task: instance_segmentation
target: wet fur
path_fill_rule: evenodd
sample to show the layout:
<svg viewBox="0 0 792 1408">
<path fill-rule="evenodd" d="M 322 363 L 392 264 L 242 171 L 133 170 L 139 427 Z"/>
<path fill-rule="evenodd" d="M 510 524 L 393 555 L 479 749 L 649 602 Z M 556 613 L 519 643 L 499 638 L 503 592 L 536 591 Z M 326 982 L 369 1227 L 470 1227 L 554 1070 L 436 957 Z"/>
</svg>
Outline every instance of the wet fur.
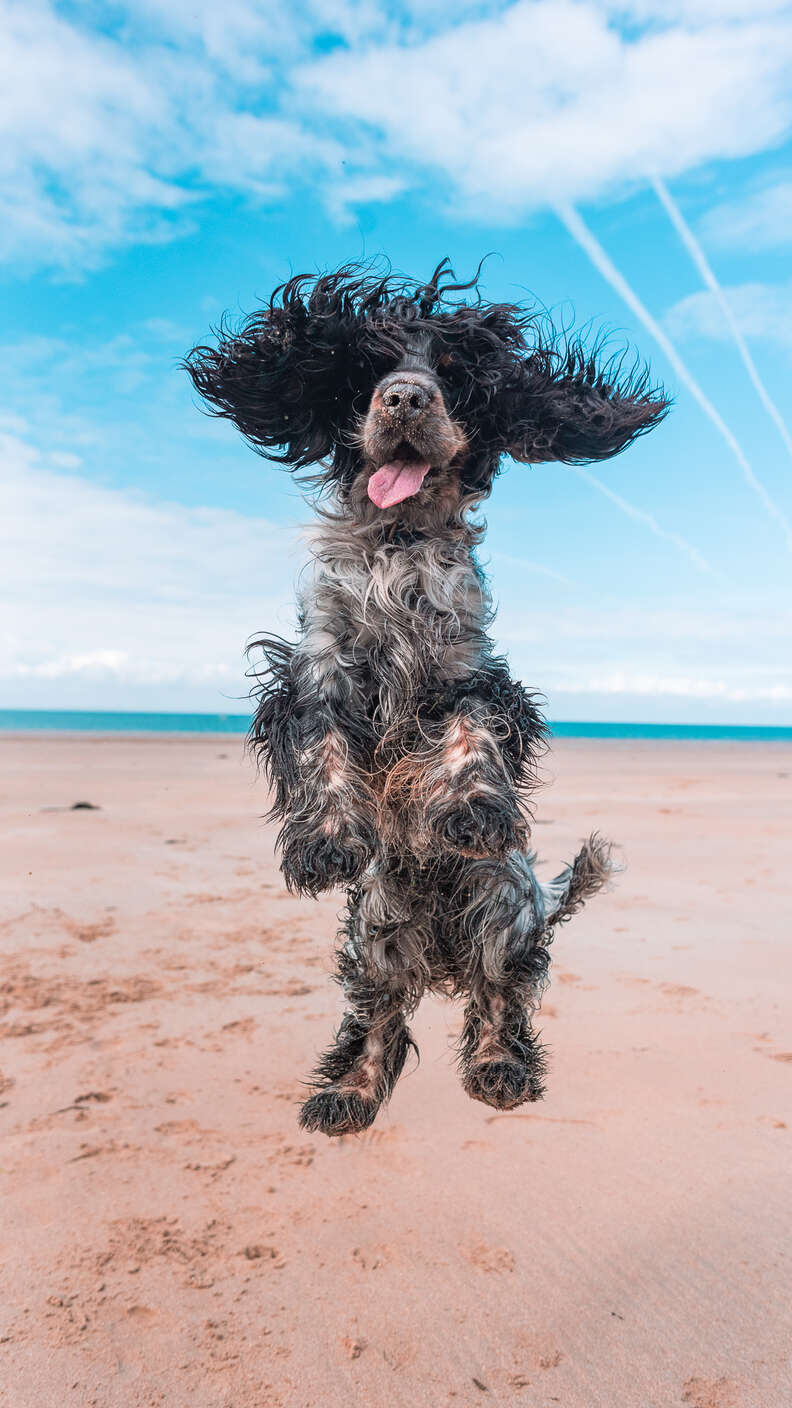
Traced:
<svg viewBox="0 0 792 1408">
<path fill-rule="evenodd" d="M 232 418 L 256 449 L 301 470 L 311 465 L 319 519 L 300 596 L 298 640 L 292 644 L 266 635 L 256 642 L 256 713 L 250 740 L 271 784 L 285 879 L 291 890 L 315 896 L 339 884 L 349 892 L 337 968 L 348 1006 L 335 1041 L 321 1061 L 300 1118 L 306 1128 L 337 1135 L 366 1128 L 390 1094 L 413 1044 L 406 1022 L 427 989 L 462 996 L 466 1004 L 459 1059 L 468 1094 L 502 1110 L 542 1096 L 546 1056 L 529 1022 L 547 980 L 551 934 L 606 882 L 612 868 L 608 845 L 594 836 L 554 882 L 539 884 L 528 848 L 530 800 L 546 732 L 534 697 L 511 677 L 488 634 L 494 612 L 475 552 L 485 527 L 474 518 L 503 457 L 583 461 L 615 454 L 663 417 L 668 404 L 642 369 L 630 369 L 549 330 L 547 320 L 519 308 L 451 298 L 473 285 L 456 285 L 444 264 L 424 286 L 348 269 L 314 279 L 294 278 L 236 333 L 221 329 L 217 348 L 196 348 L 187 361 L 194 383 L 218 414 Z M 420 491 L 391 508 L 378 508 L 367 495 L 368 477 L 391 456 L 415 455 L 433 465 Z M 385 391 L 419 386 L 426 409 L 385 405 Z"/>
</svg>

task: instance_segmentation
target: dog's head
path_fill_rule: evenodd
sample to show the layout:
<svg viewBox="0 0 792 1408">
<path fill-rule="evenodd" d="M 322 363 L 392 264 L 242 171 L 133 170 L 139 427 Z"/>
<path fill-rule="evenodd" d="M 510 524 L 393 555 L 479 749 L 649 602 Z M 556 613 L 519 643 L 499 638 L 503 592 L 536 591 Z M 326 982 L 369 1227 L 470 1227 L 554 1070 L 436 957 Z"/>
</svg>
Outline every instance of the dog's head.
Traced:
<svg viewBox="0 0 792 1408">
<path fill-rule="evenodd" d="M 624 372 L 624 356 L 603 360 L 600 347 L 557 334 L 545 315 L 513 305 L 485 303 L 476 292 L 476 281 L 459 285 L 445 260 L 425 285 L 351 266 L 314 278 L 299 275 L 275 291 L 267 307 L 235 329 L 221 326 L 215 347 L 196 346 L 185 361 L 194 385 L 216 414 L 233 420 L 256 451 L 298 470 L 313 467 L 312 482 L 331 487 L 358 512 L 415 525 L 486 496 L 504 455 L 529 464 L 549 460 L 582 463 L 614 456 L 663 418 L 670 402 L 636 363 Z M 459 296 L 474 290 L 471 302 Z"/>
</svg>

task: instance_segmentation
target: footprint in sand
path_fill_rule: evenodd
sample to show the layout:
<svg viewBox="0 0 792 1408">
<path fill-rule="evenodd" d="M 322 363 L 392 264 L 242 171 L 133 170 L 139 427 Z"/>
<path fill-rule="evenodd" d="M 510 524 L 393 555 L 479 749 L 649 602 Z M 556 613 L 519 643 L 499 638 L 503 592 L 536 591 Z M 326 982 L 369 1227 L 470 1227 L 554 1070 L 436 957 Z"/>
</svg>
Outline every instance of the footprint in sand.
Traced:
<svg viewBox="0 0 792 1408">
<path fill-rule="evenodd" d="M 243 1250 L 242 1254 L 248 1261 L 261 1262 L 263 1267 L 267 1267 L 271 1269 L 282 1269 L 287 1263 L 277 1248 L 270 1244 L 249 1244 Z"/>
<path fill-rule="evenodd" d="M 738 1387 L 734 1382 L 723 1377 L 715 1380 L 694 1376 L 683 1385 L 682 1402 L 690 1405 L 694 1408 L 740 1408 L 740 1397 Z"/>
<path fill-rule="evenodd" d="M 116 932 L 117 926 L 116 920 L 111 913 L 107 913 L 101 918 L 92 922 L 76 919 L 66 914 L 61 909 L 52 909 L 50 914 L 70 936 L 84 943 L 92 943 L 111 936 Z"/>
<path fill-rule="evenodd" d="M 510 1273 L 515 1270 L 516 1263 L 513 1254 L 507 1248 L 494 1248 L 480 1242 L 467 1253 L 469 1261 L 476 1267 L 489 1274 L 497 1274 Z"/>
<path fill-rule="evenodd" d="M 288 998 L 308 995 L 314 990 L 311 986 L 297 979 L 293 979 L 280 984 L 260 988 L 261 994 L 267 996 L 288 997 Z"/>
<path fill-rule="evenodd" d="M 525 1331 L 518 1336 L 518 1346 L 513 1357 L 521 1366 L 521 1372 L 515 1376 L 525 1379 L 525 1387 L 537 1371 L 546 1372 L 556 1368 L 562 1362 L 564 1355 L 551 1334 L 541 1331 Z"/>
<path fill-rule="evenodd" d="M 285 1144 L 276 1148 L 268 1157 L 268 1163 L 285 1167 L 310 1167 L 314 1160 L 316 1146 L 309 1144 L 298 1146 Z"/>
<path fill-rule="evenodd" d="M 350 1360 L 357 1360 L 366 1347 L 366 1342 L 363 1338 L 347 1336 L 341 1339 L 341 1344 L 347 1356 Z"/>
<path fill-rule="evenodd" d="M 112 936 L 116 930 L 116 924 L 113 919 L 107 918 L 92 924 L 80 924 L 71 926 L 71 931 L 78 940 L 83 943 L 92 943 L 98 940 Z"/>
<path fill-rule="evenodd" d="M 139 1322 L 144 1322 L 156 1318 L 156 1311 L 145 1305 L 136 1303 L 126 1308 L 126 1314 L 129 1318 Z"/>
<path fill-rule="evenodd" d="M 373 1271 L 381 1268 L 390 1262 L 392 1253 L 390 1248 L 385 1245 L 373 1245 L 366 1247 L 356 1247 L 352 1249 L 351 1256 L 355 1264 L 362 1269 L 368 1271 Z"/>
<path fill-rule="evenodd" d="M 384 1362 L 395 1372 L 401 1372 L 411 1361 L 414 1357 L 415 1350 L 413 1340 L 395 1340 L 382 1348 L 381 1353 Z"/>
<path fill-rule="evenodd" d="M 236 1019 L 224 1024 L 221 1029 L 222 1032 L 248 1037 L 252 1036 L 258 1026 L 255 1018 L 251 1016 L 244 1018 Z"/>
</svg>

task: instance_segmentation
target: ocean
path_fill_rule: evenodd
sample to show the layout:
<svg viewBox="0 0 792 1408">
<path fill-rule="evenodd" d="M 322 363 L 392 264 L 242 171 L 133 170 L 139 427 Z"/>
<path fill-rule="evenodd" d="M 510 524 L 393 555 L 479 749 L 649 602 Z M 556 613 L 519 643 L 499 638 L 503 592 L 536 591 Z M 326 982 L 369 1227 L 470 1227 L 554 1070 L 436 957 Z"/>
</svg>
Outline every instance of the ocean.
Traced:
<svg viewBox="0 0 792 1408">
<path fill-rule="evenodd" d="M 251 718 L 246 714 L 114 712 L 67 710 L 13 710 L 0 710 L 0 732 L 62 732 L 148 734 L 245 734 Z M 630 722 L 550 721 L 553 736 L 579 738 L 765 741 L 792 741 L 792 727 L 755 725 L 648 723 Z"/>
</svg>

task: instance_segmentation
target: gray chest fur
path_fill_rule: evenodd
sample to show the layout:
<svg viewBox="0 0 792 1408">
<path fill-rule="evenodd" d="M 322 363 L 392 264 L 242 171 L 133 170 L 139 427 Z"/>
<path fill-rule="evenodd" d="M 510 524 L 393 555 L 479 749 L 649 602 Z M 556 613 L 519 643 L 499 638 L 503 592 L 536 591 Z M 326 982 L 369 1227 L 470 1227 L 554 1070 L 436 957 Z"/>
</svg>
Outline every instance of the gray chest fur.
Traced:
<svg viewBox="0 0 792 1408">
<path fill-rule="evenodd" d="M 491 617 L 490 599 L 467 542 L 434 540 L 405 545 L 368 543 L 353 532 L 346 536 L 335 527 L 319 533 L 313 543 L 314 564 L 301 598 L 303 633 L 298 650 L 323 694 L 347 693 L 356 687 L 377 692 L 383 713 L 393 719 L 429 684 L 440 685 L 464 680 L 478 667 L 487 644 L 486 627 Z"/>
</svg>

